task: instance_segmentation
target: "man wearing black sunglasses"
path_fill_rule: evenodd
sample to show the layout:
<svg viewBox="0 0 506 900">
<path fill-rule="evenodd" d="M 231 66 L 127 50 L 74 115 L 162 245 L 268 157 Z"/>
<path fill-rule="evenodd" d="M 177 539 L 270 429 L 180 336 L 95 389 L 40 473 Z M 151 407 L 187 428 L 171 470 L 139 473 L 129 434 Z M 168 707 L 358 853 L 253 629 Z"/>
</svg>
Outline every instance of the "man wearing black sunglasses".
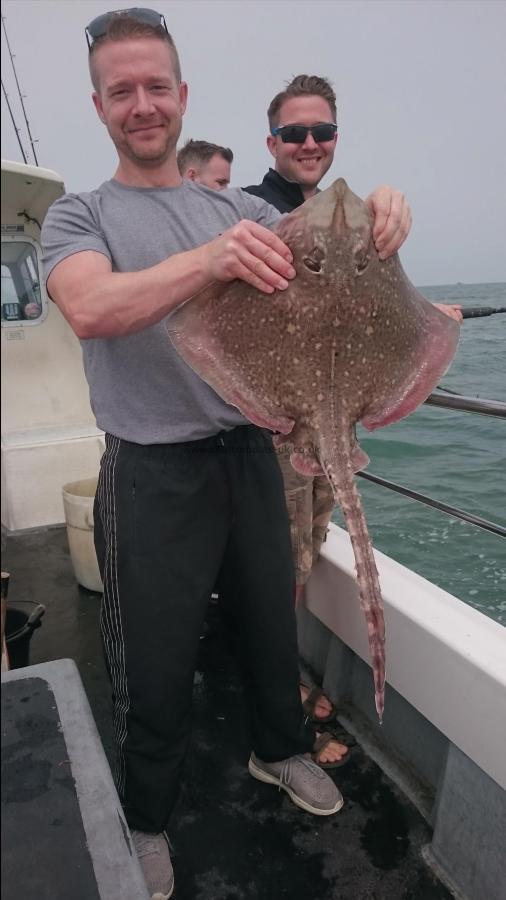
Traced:
<svg viewBox="0 0 506 900">
<path fill-rule="evenodd" d="M 317 76 L 299 75 L 292 80 L 285 90 L 275 95 L 268 109 L 269 134 L 267 138 L 267 146 L 275 161 L 275 168 L 268 171 L 261 184 L 245 187 L 247 192 L 265 199 L 283 213 L 290 212 L 316 193 L 320 182 L 331 166 L 338 138 L 338 126 L 336 120 L 336 96 L 330 83 L 324 78 Z M 366 200 L 375 217 L 373 236 L 380 258 L 386 258 L 400 247 L 409 233 L 411 222 L 411 213 L 403 193 L 385 186 L 376 189 Z"/>
<path fill-rule="evenodd" d="M 280 472 L 269 433 L 252 425 L 219 397 L 182 362 L 169 341 L 165 320 L 172 310 L 211 282 L 241 279 L 267 293 L 285 289 L 295 273 L 289 248 L 269 229 L 280 216 L 270 205 L 237 189 L 210 192 L 180 177 L 175 150 L 187 101 L 187 85 L 182 81 L 177 51 L 161 15 L 151 10 L 133 9 L 100 15 L 86 29 L 95 108 L 116 147 L 119 161 L 114 177 L 89 194 L 65 195 L 48 211 L 42 233 L 47 289 L 82 342 L 84 362 L 97 424 L 106 432 L 106 450 L 102 459 L 94 512 L 96 549 L 104 585 L 101 621 L 104 649 L 112 682 L 117 753 L 117 786 L 148 887 L 154 900 L 167 900 L 173 893 L 174 879 L 165 830 L 176 799 L 189 740 L 193 679 L 200 634 L 209 597 L 219 577 L 224 579 L 223 599 L 237 623 L 242 658 L 247 674 L 253 751 L 247 764 L 252 777 L 285 790 L 296 805 L 315 815 L 332 815 L 344 802 L 334 782 L 306 756 L 314 745 L 314 730 L 305 720 L 300 699 L 289 527 Z"/>
<path fill-rule="evenodd" d="M 336 97 L 330 82 L 318 76 L 299 75 L 292 80 L 285 90 L 275 96 L 268 109 L 269 134 L 266 143 L 275 161 L 275 168 L 268 171 L 261 184 L 245 187 L 246 191 L 266 200 L 283 213 L 289 213 L 317 192 L 319 183 L 331 166 L 338 138 L 338 127 L 336 121 Z M 323 543 L 334 506 L 333 494 L 325 476 L 305 477 L 295 472 L 289 461 L 289 452 L 281 448 L 278 455 L 284 481 L 287 506 L 290 514 L 296 587 L 296 603 L 300 603 L 304 588 Z M 380 258 L 386 258 L 400 248 L 411 227 L 411 213 L 403 193 L 385 186 L 376 189 L 366 200 L 375 218 L 373 236 Z M 312 681 L 308 673 L 302 670 L 300 688 L 305 711 L 318 727 L 335 719 L 336 711 L 332 703 Z M 313 757 L 324 767 L 348 760 L 348 747 L 335 740 L 318 740 Z M 460 321 L 461 316 L 456 307 L 439 305 L 442 311 Z"/>
<path fill-rule="evenodd" d="M 275 161 L 275 168 L 268 171 L 261 184 L 245 187 L 246 191 L 266 200 L 283 213 L 290 212 L 316 193 L 320 182 L 331 166 L 338 138 L 338 127 L 336 121 L 336 95 L 327 79 L 316 76 L 298 75 L 285 89 L 274 97 L 268 109 L 269 133 L 266 144 Z M 305 478 L 294 471 L 286 451 L 280 450 L 279 459 L 284 479 L 287 504 L 290 513 L 296 583 L 296 599 L 298 603 L 324 540 L 334 505 L 334 497 L 325 477 Z M 375 217 L 373 237 L 381 257 L 385 258 L 398 249 L 406 238 L 411 224 L 411 213 L 402 193 L 387 187 L 375 189 L 367 201 Z M 313 684 L 307 673 L 301 672 L 300 692 L 306 712 L 318 726 L 331 721 L 336 711 L 329 699 Z M 316 756 L 321 765 L 335 764 L 339 760 L 345 762 L 348 755 L 347 747 L 335 740 L 325 743 Z"/>
</svg>

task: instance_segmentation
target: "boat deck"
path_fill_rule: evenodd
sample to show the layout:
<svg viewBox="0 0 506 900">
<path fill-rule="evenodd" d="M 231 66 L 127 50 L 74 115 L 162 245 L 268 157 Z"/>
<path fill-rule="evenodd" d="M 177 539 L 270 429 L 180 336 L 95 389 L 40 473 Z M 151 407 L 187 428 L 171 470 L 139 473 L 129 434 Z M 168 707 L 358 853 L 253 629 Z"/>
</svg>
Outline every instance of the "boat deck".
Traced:
<svg viewBox="0 0 506 900">
<path fill-rule="evenodd" d="M 233 653 L 233 643 L 219 616 L 219 604 L 210 604 L 207 636 L 202 640 L 194 692 L 194 732 L 181 794 L 170 831 L 176 880 L 175 900 L 412 900 L 447 900 L 451 895 L 424 864 L 420 850 L 430 839 L 430 828 L 415 808 L 357 745 L 347 765 L 331 772 L 346 801 L 342 811 L 330 818 L 316 818 L 295 807 L 286 795 L 253 780 L 246 771 L 249 751 L 243 696 Z M 104 666 L 98 625 L 100 596 L 76 586 L 63 527 L 4 537 L 2 568 L 10 572 L 9 603 L 14 607 L 21 601 L 32 600 L 47 606 L 41 627 L 34 632 L 30 647 L 31 664 L 69 657 L 76 661 L 109 762 L 113 757 L 108 678 Z M 26 848 L 20 848 L 20 865 Z"/>
</svg>

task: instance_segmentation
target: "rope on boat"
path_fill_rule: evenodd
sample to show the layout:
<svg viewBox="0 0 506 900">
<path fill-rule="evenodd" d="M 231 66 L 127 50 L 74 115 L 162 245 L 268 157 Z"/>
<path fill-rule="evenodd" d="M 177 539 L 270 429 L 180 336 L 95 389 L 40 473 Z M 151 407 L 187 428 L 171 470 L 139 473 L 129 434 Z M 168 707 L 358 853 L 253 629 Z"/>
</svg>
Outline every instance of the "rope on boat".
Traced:
<svg viewBox="0 0 506 900">
<path fill-rule="evenodd" d="M 464 319 L 487 316 L 500 313 L 506 313 L 506 307 L 493 308 L 491 307 L 462 307 L 460 310 Z"/>
<path fill-rule="evenodd" d="M 506 418 L 506 403 L 499 401 L 475 398 L 464 396 L 439 386 L 436 391 L 430 394 L 425 403 L 429 405 L 467 412 L 470 412 L 502 418 Z"/>
<path fill-rule="evenodd" d="M 368 472 L 359 472 L 358 475 L 372 482 L 388 488 L 412 499 L 439 510 L 458 519 L 465 521 L 477 527 L 495 534 L 506 538 L 506 527 L 491 522 L 479 516 L 469 513 L 445 503 L 431 498 L 416 491 L 410 489 Z"/>
<path fill-rule="evenodd" d="M 370 481 L 399 493 L 409 498 L 473 525 L 481 529 L 506 538 L 506 527 L 489 521 L 481 517 L 445 503 L 431 498 L 418 492 L 395 483 L 369 472 L 359 472 L 358 475 Z M 443 408 L 475 413 L 502 418 L 506 418 L 506 403 L 499 401 L 475 398 L 462 395 L 449 389 L 439 386 L 437 390 L 429 395 L 425 403 Z M 460 309 L 464 318 L 472 318 L 501 313 L 506 313 L 506 307 L 495 308 L 487 307 L 470 307 Z"/>
<path fill-rule="evenodd" d="M 465 396 L 442 386 L 438 386 L 437 390 L 430 395 L 425 402 L 430 405 L 461 411 L 478 413 L 506 419 L 506 404 L 500 401 L 486 400 Z M 464 307 L 460 310 L 464 319 L 488 316 L 502 313 L 506 313 L 506 307 L 493 308 L 489 307 Z M 443 396 L 442 392 L 453 396 L 449 397 Z"/>
</svg>

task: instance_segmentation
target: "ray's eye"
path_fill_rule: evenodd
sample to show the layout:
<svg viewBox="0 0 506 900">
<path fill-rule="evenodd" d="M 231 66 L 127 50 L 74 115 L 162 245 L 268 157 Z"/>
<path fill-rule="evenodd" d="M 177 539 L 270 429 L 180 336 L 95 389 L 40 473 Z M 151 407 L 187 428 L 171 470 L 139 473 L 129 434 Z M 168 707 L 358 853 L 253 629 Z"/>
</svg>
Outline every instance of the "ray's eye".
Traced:
<svg viewBox="0 0 506 900">
<path fill-rule="evenodd" d="M 368 253 L 364 253 L 357 258 L 355 264 L 356 272 L 359 276 L 365 271 L 370 261 L 370 257 Z"/>
<path fill-rule="evenodd" d="M 303 263 L 306 267 L 306 268 L 315 273 L 319 273 L 322 268 L 322 264 L 324 257 L 323 251 L 319 248 L 315 247 L 308 256 L 303 258 Z"/>
</svg>

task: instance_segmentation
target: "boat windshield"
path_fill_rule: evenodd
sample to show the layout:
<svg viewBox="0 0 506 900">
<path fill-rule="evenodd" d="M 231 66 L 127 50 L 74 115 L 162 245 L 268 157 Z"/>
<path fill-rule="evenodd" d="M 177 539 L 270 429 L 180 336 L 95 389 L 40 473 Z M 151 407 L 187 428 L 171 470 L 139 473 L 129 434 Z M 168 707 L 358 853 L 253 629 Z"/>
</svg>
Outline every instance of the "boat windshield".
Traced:
<svg viewBox="0 0 506 900">
<path fill-rule="evenodd" d="M 38 263 L 36 250 L 34 246 L 26 241 L 2 241 L 1 250 L 1 314 L 2 324 L 10 322 L 35 321 L 42 316 L 42 305 Z"/>
</svg>

